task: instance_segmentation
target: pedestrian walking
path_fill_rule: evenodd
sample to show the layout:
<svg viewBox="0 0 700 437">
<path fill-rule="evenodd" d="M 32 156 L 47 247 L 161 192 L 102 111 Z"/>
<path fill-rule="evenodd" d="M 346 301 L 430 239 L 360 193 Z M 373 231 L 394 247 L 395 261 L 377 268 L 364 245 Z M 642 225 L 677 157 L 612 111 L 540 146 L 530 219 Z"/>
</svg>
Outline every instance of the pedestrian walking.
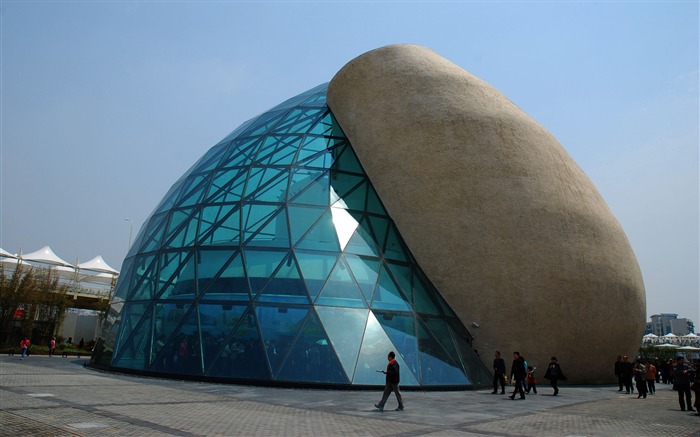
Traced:
<svg viewBox="0 0 700 437">
<path fill-rule="evenodd" d="M 526 393 L 529 394 L 532 390 L 533 394 L 537 394 L 536 381 L 534 374 L 536 367 L 530 366 L 528 366 L 528 370 L 526 378 L 527 378 L 527 386 Z"/>
<path fill-rule="evenodd" d="M 506 367 L 505 362 L 501 355 L 500 351 L 495 351 L 495 357 L 493 363 L 494 374 L 493 383 L 493 390 L 492 394 L 498 394 L 498 384 L 500 383 L 501 390 L 500 394 L 505 394 L 505 381 Z"/>
<path fill-rule="evenodd" d="M 514 382 L 514 389 L 512 395 L 508 398 L 514 401 L 516 392 L 520 394 L 520 399 L 525 399 L 525 394 L 523 388 L 523 383 L 525 379 L 526 375 L 526 370 L 524 358 L 517 351 L 513 353 L 513 360 L 511 368 L 511 378 Z"/>
<path fill-rule="evenodd" d="M 56 339 L 54 338 L 52 338 L 49 343 L 49 357 L 52 357 L 54 353 L 56 345 Z"/>
<path fill-rule="evenodd" d="M 21 356 L 22 361 L 28 354 L 29 349 L 30 345 L 30 340 L 26 337 L 20 342 Z"/>
<path fill-rule="evenodd" d="M 692 385 L 691 384 L 691 389 L 694 393 L 694 406 L 696 411 L 696 415 L 700 416 L 700 375 L 696 374 L 695 379 Z"/>
<path fill-rule="evenodd" d="M 563 373 L 559 364 L 556 357 L 552 356 L 546 372 L 544 378 L 549 380 L 551 385 L 554 390 L 553 396 L 557 396 L 559 392 L 558 385 L 558 381 L 561 380 L 563 381 L 567 379 Z"/>
<path fill-rule="evenodd" d="M 618 381 L 618 385 L 619 387 L 618 391 L 623 391 L 624 380 L 623 377 L 623 365 L 622 356 L 618 355 L 614 367 L 614 371 Z"/>
<path fill-rule="evenodd" d="M 386 370 L 378 370 L 386 375 L 386 380 L 385 387 L 381 401 L 377 404 L 373 405 L 382 412 L 391 392 L 395 393 L 398 403 L 397 411 L 404 411 L 404 406 L 399 386 L 400 378 L 400 366 L 396 360 L 394 351 L 389 351 L 387 358 L 389 362 Z"/>
<path fill-rule="evenodd" d="M 653 395 L 655 394 L 655 384 L 658 377 L 658 373 L 655 365 L 650 360 L 645 364 L 646 376 L 647 388 L 648 394 Z"/>
<path fill-rule="evenodd" d="M 681 411 L 686 411 L 686 403 L 688 411 L 693 411 L 691 401 L 690 380 L 691 368 L 686 364 L 683 356 L 678 356 L 673 372 L 674 380 L 674 386 L 678 394 L 678 398 Z"/>
<path fill-rule="evenodd" d="M 638 399 L 643 397 L 645 400 L 647 396 L 646 375 L 646 369 L 644 365 L 641 360 L 637 359 L 635 362 L 633 370 L 634 374 L 634 378 L 638 393 Z"/>
<path fill-rule="evenodd" d="M 623 379 L 627 394 L 634 393 L 634 388 L 632 383 L 633 375 L 633 364 L 629 361 L 627 356 L 623 356 L 622 370 L 623 372 Z"/>
</svg>

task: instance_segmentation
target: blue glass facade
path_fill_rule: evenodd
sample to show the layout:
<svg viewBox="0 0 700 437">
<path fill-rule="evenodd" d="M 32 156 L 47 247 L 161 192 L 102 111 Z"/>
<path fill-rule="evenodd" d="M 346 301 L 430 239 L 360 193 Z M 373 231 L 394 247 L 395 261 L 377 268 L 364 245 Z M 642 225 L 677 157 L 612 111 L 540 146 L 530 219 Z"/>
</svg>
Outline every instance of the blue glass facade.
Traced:
<svg viewBox="0 0 700 437">
<path fill-rule="evenodd" d="M 402 370 L 402 386 L 470 386 L 487 384 L 491 377 L 470 346 L 470 334 L 422 272 L 387 213 L 349 143 L 325 102 L 326 83 L 298 96 L 243 124 L 211 149 L 175 184 L 144 224 L 124 262 L 110 310 L 105 353 L 95 359 L 107 360 L 113 368 L 236 380 L 339 385 L 384 385 L 384 377 L 375 370 L 385 368 L 387 351 L 394 350 Z"/>
</svg>

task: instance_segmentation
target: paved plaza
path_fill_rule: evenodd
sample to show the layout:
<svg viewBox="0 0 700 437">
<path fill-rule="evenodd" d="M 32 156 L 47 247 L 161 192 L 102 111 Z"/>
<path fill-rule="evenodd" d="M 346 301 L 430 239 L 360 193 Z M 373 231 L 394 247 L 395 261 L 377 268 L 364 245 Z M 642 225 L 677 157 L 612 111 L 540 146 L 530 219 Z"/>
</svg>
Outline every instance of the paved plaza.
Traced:
<svg viewBox="0 0 700 437">
<path fill-rule="evenodd" d="M 84 359 L 38 356 L 20 360 L 18 356 L 2 356 L 0 360 L 0 432 L 2 436 L 296 436 L 674 436 L 700 436 L 700 417 L 679 410 L 676 393 L 667 385 L 659 385 L 657 394 L 644 400 L 632 395 L 620 394 L 615 386 L 562 386 L 560 396 L 554 397 L 546 384 L 539 387 L 539 395 L 531 395 L 524 401 L 511 401 L 506 396 L 492 395 L 490 390 L 451 392 L 404 391 L 405 412 L 394 411 L 396 400 L 392 395 L 383 413 L 372 407 L 380 398 L 381 391 L 341 391 L 268 388 L 157 379 L 107 373 L 83 367 Z"/>
</svg>

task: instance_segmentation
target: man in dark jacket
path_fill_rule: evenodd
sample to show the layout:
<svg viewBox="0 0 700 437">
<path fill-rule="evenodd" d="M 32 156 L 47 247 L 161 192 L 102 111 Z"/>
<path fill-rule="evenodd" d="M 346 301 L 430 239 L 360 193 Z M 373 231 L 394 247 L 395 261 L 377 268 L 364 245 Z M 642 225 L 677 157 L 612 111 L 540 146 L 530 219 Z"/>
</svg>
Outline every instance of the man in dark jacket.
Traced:
<svg viewBox="0 0 700 437">
<path fill-rule="evenodd" d="M 622 373 L 623 379 L 627 394 L 634 393 L 634 388 L 632 383 L 633 373 L 633 366 L 632 362 L 628 361 L 628 357 L 624 355 L 622 365 Z"/>
<path fill-rule="evenodd" d="M 525 360 L 521 357 L 519 352 L 513 352 L 513 360 L 511 370 L 511 379 L 515 379 L 515 386 L 512 395 L 508 397 L 512 400 L 514 400 L 516 392 L 520 394 L 520 399 L 525 399 L 525 394 L 523 388 L 523 382 L 526 376 Z"/>
<path fill-rule="evenodd" d="M 551 385 L 554 390 L 553 396 L 557 396 L 559 391 L 558 386 L 558 381 L 567 379 L 564 375 L 559 364 L 558 363 L 556 357 L 551 357 L 550 363 L 544 376 L 544 378 L 549 380 Z"/>
<path fill-rule="evenodd" d="M 614 370 L 615 368 L 615 374 L 618 380 L 618 383 L 619 387 L 618 391 L 623 391 L 623 383 L 624 385 L 623 376 L 623 365 L 622 356 L 617 355 L 617 361 L 616 359 Z"/>
<path fill-rule="evenodd" d="M 691 389 L 690 391 L 692 369 L 685 363 L 683 356 L 678 356 L 675 364 L 673 368 L 674 382 L 674 386 L 678 394 L 679 405 L 682 411 L 686 411 L 686 402 L 688 411 L 693 411 L 691 400 Z"/>
<path fill-rule="evenodd" d="M 500 351 L 495 351 L 495 358 L 493 364 L 494 373 L 493 384 L 493 390 L 492 394 L 498 394 L 498 385 L 500 381 L 501 394 L 505 394 L 505 381 L 506 367 L 504 359 L 501 356 Z"/>
<path fill-rule="evenodd" d="M 385 371 L 380 371 L 386 375 L 386 382 L 385 387 L 381 401 L 373 406 L 382 411 L 386 402 L 392 391 L 395 393 L 398 403 L 398 407 L 395 411 L 403 411 L 404 408 L 399 386 L 400 378 L 400 370 L 399 365 L 395 358 L 395 353 L 392 351 L 388 353 L 387 358 L 389 362 Z"/>
</svg>

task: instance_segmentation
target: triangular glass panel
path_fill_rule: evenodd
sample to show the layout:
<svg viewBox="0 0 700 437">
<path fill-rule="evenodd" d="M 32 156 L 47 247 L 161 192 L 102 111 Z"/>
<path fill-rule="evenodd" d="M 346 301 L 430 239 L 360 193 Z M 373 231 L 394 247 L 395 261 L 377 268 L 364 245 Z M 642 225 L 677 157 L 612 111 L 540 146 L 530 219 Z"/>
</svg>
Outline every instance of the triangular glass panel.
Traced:
<svg viewBox="0 0 700 437">
<path fill-rule="evenodd" d="M 268 220 L 260 227 L 251 232 L 248 228 L 245 235 L 246 239 L 245 246 L 270 247 L 280 247 L 289 248 L 290 244 L 287 219 L 287 215 L 284 206 L 277 211 L 275 215 Z M 252 208 L 263 209 L 261 205 L 257 205 Z"/>
<path fill-rule="evenodd" d="M 347 254 L 352 254 L 372 256 L 377 257 L 381 257 L 381 252 L 375 243 L 375 239 L 371 232 L 367 219 L 363 218 L 359 223 L 357 228 L 345 247 L 343 251 Z"/>
<path fill-rule="evenodd" d="M 359 288 L 350 272 L 349 268 L 341 256 L 338 262 L 331 273 L 326 282 L 315 303 L 316 305 L 361 308 L 366 308 L 367 305 Z"/>
<path fill-rule="evenodd" d="M 325 307 L 316 306 L 315 309 L 327 333 L 328 338 L 346 373 L 349 379 L 353 380 L 355 367 L 368 315 L 368 310 L 364 309 Z"/>
<path fill-rule="evenodd" d="M 276 202 L 280 203 L 285 202 L 287 195 L 287 190 L 289 183 L 288 170 L 283 170 L 277 174 L 271 179 L 260 185 L 256 191 L 248 194 L 245 200 L 249 201 L 268 202 Z"/>
<path fill-rule="evenodd" d="M 353 197 L 346 200 L 347 197 L 361 186 L 366 180 L 364 177 L 342 173 L 331 172 L 331 204 L 337 207 L 342 207 L 346 209 L 364 210 L 364 190 L 358 191 Z"/>
<path fill-rule="evenodd" d="M 148 227 L 143 237 L 143 244 L 140 249 L 139 252 L 143 253 L 152 251 L 160 248 L 162 241 L 165 225 L 167 221 L 168 213 L 164 213 L 159 215 L 151 217 L 148 223 Z"/>
<path fill-rule="evenodd" d="M 258 320 L 265 346 L 266 352 L 274 378 L 276 378 L 279 368 L 290 349 L 293 342 L 303 325 L 304 320 L 308 312 L 308 307 L 299 308 L 297 307 L 272 307 L 256 305 Z"/>
<path fill-rule="evenodd" d="M 444 319 L 436 317 L 429 317 L 419 316 L 419 317 L 433 336 L 441 345 L 445 351 L 449 354 L 456 366 L 461 367 L 460 355 L 456 346 L 453 341 L 450 327 L 445 323 Z"/>
<path fill-rule="evenodd" d="M 296 250 L 295 255 L 298 261 L 298 265 L 307 286 L 307 289 L 312 300 L 315 299 L 335 264 L 337 259 L 337 255 L 328 254 L 313 252 L 305 252 Z"/>
<path fill-rule="evenodd" d="M 228 149 L 228 144 L 220 144 L 207 151 L 203 157 L 192 167 L 193 173 L 204 173 L 209 172 L 214 169 L 222 158 L 224 154 Z"/>
<path fill-rule="evenodd" d="M 232 251 L 229 249 L 213 249 L 200 248 L 197 252 L 197 280 L 200 296 L 211 289 L 212 283 L 235 257 L 240 260 L 238 251 Z M 215 284 L 220 292 L 226 290 L 225 284 Z"/>
<path fill-rule="evenodd" d="M 360 287 L 367 302 L 371 302 L 374 291 L 376 287 L 380 265 L 380 261 L 376 259 L 372 259 L 364 257 L 360 257 L 355 255 L 345 254 L 345 258 L 351 271 L 353 276 Z"/>
<path fill-rule="evenodd" d="M 128 296 L 128 291 L 132 289 L 129 286 L 130 279 L 134 277 L 133 268 L 136 257 L 127 257 L 123 262 L 120 274 L 123 280 L 117 282 L 111 301 L 114 303 L 125 300 Z"/>
<path fill-rule="evenodd" d="M 418 276 L 414 274 L 413 287 L 413 305 L 417 313 L 422 313 L 434 315 L 440 314 L 440 312 L 434 301 L 431 297 L 434 294 L 428 292 Z"/>
<path fill-rule="evenodd" d="M 332 154 L 327 151 L 322 151 L 324 152 L 319 152 L 314 155 L 304 159 L 305 160 L 298 160 L 296 164 L 305 168 L 314 168 L 322 170 L 328 170 L 332 165 L 333 161 Z"/>
<path fill-rule="evenodd" d="M 410 266 L 399 264 L 392 262 L 387 262 L 386 264 L 391 272 L 395 280 L 400 287 L 403 294 L 408 299 L 408 303 L 412 301 L 411 297 L 412 295 L 411 279 L 412 275 Z"/>
<path fill-rule="evenodd" d="M 380 200 L 374 188 L 369 184 L 367 192 L 367 203 L 366 210 L 368 213 L 382 215 L 388 215 Z"/>
<path fill-rule="evenodd" d="M 151 327 L 152 309 L 149 303 L 126 303 L 123 310 L 120 341 L 117 348 L 114 363 L 119 366 L 134 369 L 146 370 L 150 356 L 151 347 L 150 343 L 151 335 Z"/>
<path fill-rule="evenodd" d="M 209 374 L 213 367 L 220 367 L 220 370 L 230 365 L 231 350 L 226 341 L 228 337 L 233 331 L 247 307 L 245 304 L 204 304 L 200 303 L 198 306 L 201 331 L 203 357 L 205 372 Z"/>
<path fill-rule="evenodd" d="M 226 343 L 230 350 L 229 361 L 229 366 L 221 376 L 229 376 L 233 378 L 252 379 L 271 379 L 270 369 L 266 359 L 265 350 L 257 326 L 255 311 L 249 307 L 241 318 L 233 334 L 228 338 Z"/>
<path fill-rule="evenodd" d="M 262 135 L 268 133 L 280 120 L 284 119 L 289 110 L 287 109 L 277 110 L 270 111 L 260 116 L 246 131 L 241 133 L 240 137 Z"/>
<path fill-rule="evenodd" d="M 310 310 L 304 325 L 281 368 L 277 376 L 276 380 L 345 384 L 349 383 L 342 366 L 329 342 L 322 325 L 314 312 Z"/>
<path fill-rule="evenodd" d="M 323 136 L 319 136 L 308 134 L 305 138 L 303 143 L 299 151 L 297 158 L 297 162 L 303 161 L 305 159 L 311 156 L 314 156 L 320 152 L 324 152 L 328 150 L 329 139 Z"/>
<path fill-rule="evenodd" d="M 193 253 L 189 251 L 180 251 L 176 252 L 168 252 L 162 253 L 160 265 L 158 294 L 157 299 L 181 298 L 193 299 L 196 293 L 195 274 L 195 265 Z"/>
<path fill-rule="evenodd" d="M 358 222 L 356 218 L 345 209 L 332 207 L 331 210 L 332 219 L 340 246 L 340 251 L 345 250 L 348 243 L 358 226 Z"/>
<path fill-rule="evenodd" d="M 203 245 L 240 245 L 240 231 L 241 227 L 240 218 L 240 209 L 238 204 L 226 205 L 206 206 L 202 208 L 200 224 L 198 244 Z"/>
<path fill-rule="evenodd" d="M 277 181 L 279 177 L 284 177 L 286 173 L 285 169 L 269 167 L 255 167 L 251 168 L 245 190 L 244 197 L 247 200 L 254 198 L 258 190 L 267 187 L 272 182 Z M 280 201 L 284 198 L 276 200 L 276 201 Z"/>
<path fill-rule="evenodd" d="M 210 186 L 205 199 L 207 203 L 219 203 L 239 201 L 241 199 L 243 191 L 248 174 L 248 168 L 237 168 L 233 169 L 223 170 L 215 172 Z"/>
<path fill-rule="evenodd" d="M 334 131 L 333 126 L 333 119 L 330 112 L 326 112 L 323 117 L 319 118 L 315 125 L 309 130 L 309 133 L 328 136 L 333 135 Z"/>
<path fill-rule="evenodd" d="M 194 243 L 199 222 L 199 208 L 194 208 L 185 210 L 173 210 L 168 228 L 166 232 L 164 248 L 178 248 L 191 246 Z"/>
<path fill-rule="evenodd" d="M 412 314 L 404 314 L 392 312 L 374 311 L 375 316 L 396 347 L 396 351 L 401 355 L 414 375 L 419 375 L 418 344 L 416 335 L 415 324 L 415 320 Z"/>
<path fill-rule="evenodd" d="M 300 249 L 316 250 L 334 252 L 340 252 L 340 247 L 334 224 L 332 215 L 329 209 L 300 241 L 294 247 Z"/>
<path fill-rule="evenodd" d="M 370 312 L 367 323 L 360 353 L 358 358 L 353 380 L 353 384 L 360 385 L 383 385 L 385 380 L 385 375 L 378 372 L 386 369 L 388 363 L 387 356 L 388 352 L 392 351 L 396 351 L 396 346 L 392 343 L 372 312 Z M 410 369 L 400 354 L 396 354 L 396 360 L 399 365 L 401 378 L 400 384 L 406 386 L 414 386 L 419 384 L 412 372 L 405 370 Z"/>
<path fill-rule="evenodd" d="M 287 165 L 291 164 L 301 144 L 301 135 L 288 135 L 286 136 L 268 136 L 265 141 L 263 147 L 256 158 L 256 164 L 263 165 Z"/>
<path fill-rule="evenodd" d="M 153 337 L 155 342 L 154 355 L 155 359 L 151 365 L 152 370 L 176 373 L 180 368 L 185 366 L 185 362 L 190 356 L 189 351 L 179 351 L 180 336 L 183 331 L 181 329 L 188 317 L 193 314 L 193 306 L 186 302 L 180 302 L 176 303 L 156 303 L 154 309 Z M 187 357 L 183 359 L 179 359 L 180 355 Z"/>
<path fill-rule="evenodd" d="M 206 190 L 208 189 L 210 180 L 209 178 L 209 174 L 200 174 L 192 176 L 185 182 L 179 198 L 176 204 L 177 207 L 182 207 L 191 206 L 199 202 Z"/>
<path fill-rule="evenodd" d="M 360 163 L 355 155 L 354 151 L 349 146 L 345 146 L 345 147 L 339 154 L 334 164 L 334 170 L 341 172 L 352 173 L 362 175 L 364 175 L 364 172 Z"/>
<path fill-rule="evenodd" d="M 469 382 L 478 385 L 489 385 L 492 381 L 492 375 L 483 364 L 480 358 L 470 344 L 471 337 L 463 326 L 460 321 L 456 319 L 448 319 L 448 322 L 453 328 L 454 340 L 459 350 L 463 365 L 466 369 Z M 460 329 L 454 329 L 457 325 Z"/>
<path fill-rule="evenodd" d="M 156 255 L 138 255 L 135 259 L 133 267 L 133 282 L 130 288 L 131 294 L 127 300 L 132 301 L 145 300 L 149 300 L 153 298 L 157 284 L 157 278 L 156 273 L 158 265 Z"/>
<path fill-rule="evenodd" d="M 166 211 L 173 207 L 177 198 L 179 197 L 181 191 L 186 178 L 183 176 L 170 188 L 168 192 L 154 210 L 153 215 L 156 215 Z"/>
<path fill-rule="evenodd" d="M 401 241 L 395 225 L 391 223 L 388 230 L 388 234 L 387 239 L 385 244 L 384 253 L 385 258 L 401 261 L 407 261 L 408 259 L 404 251 L 403 245 Z"/>
<path fill-rule="evenodd" d="M 199 273 L 200 300 L 211 300 L 226 301 L 230 300 L 239 301 L 248 301 L 250 297 L 248 281 L 240 253 L 227 250 L 220 252 L 211 251 L 201 251 L 201 264 L 208 263 L 211 259 L 212 267 L 210 271 L 208 266 L 206 272 L 212 272 L 222 264 L 223 268 L 218 270 L 216 275 L 208 281 L 202 278 L 202 273 Z"/>
<path fill-rule="evenodd" d="M 292 245 L 296 245 L 300 238 L 305 235 L 314 224 L 328 209 L 324 207 L 302 206 L 289 205 L 288 208 L 290 225 L 291 239 Z"/>
<path fill-rule="evenodd" d="M 255 296 L 263 289 L 287 254 L 287 251 L 276 251 L 266 250 L 246 249 L 244 253 L 245 259 L 246 272 L 250 283 L 252 296 Z"/>
<path fill-rule="evenodd" d="M 244 349 L 242 344 L 238 343 L 232 335 L 248 307 L 246 304 L 217 304 L 205 305 L 199 304 L 199 312 L 203 331 L 207 333 L 204 336 L 204 367 L 206 376 L 217 376 L 230 377 L 232 369 L 237 361 L 241 361 Z"/>
<path fill-rule="evenodd" d="M 386 240 L 387 233 L 389 222 L 385 217 L 368 216 L 371 227 L 375 236 L 375 240 L 379 247 L 384 247 Z"/>
<path fill-rule="evenodd" d="M 372 301 L 371 308 L 374 309 L 394 310 L 403 311 L 411 311 L 411 307 L 388 272 L 385 266 L 382 265 L 379 279 L 375 293 Z"/>
<path fill-rule="evenodd" d="M 154 370 L 165 372 L 183 374 L 201 374 L 201 352 L 197 312 L 194 305 L 184 303 L 170 303 L 156 304 L 155 311 L 155 337 L 159 350 L 152 366 Z"/>
<path fill-rule="evenodd" d="M 291 203 L 324 206 L 330 206 L 329 176 L 327 172 L 309 169 L 296 169 L 293 173 L 289 189 L 288 198 Z"/>
<path fill-rule="evenodd" d="M 433 336 L 429 332 L 419 320 L 417 327 L 421 368 L 421 383 L 424 385 L 442 385 L 446 386 L 467 384 L 468 380 L 460 365 L 456 363 Z"/>
<path fill-rule="evenodd" d="M 246 241 L 253 237 L 257 233 L 271 223 L 276 224 L 281 217 L 279 214 L 280 211 L 284 212 L 284 208 L 278 205 L 262 204 L 243 204 L 243 211 L 242 219 L 244 230 L 243 240 Z M 288 241 L 288 232 L 284 229 L 280 229 L 281 233 L 280 237 L 284 238 Z M 272 239 L 275 237 L 274 233 L 259 237 L 262 238 Z M 275 225 L 267 231 L 275 231 Z M 283 220 L 286 227 L 286 215 Z"/>
<path fill-rule="evenodd" d="M 299 108 L 292 110 L 285 120 L 275 127 L 274 132 L 279 133 L 285 132 L 290 133 L 304 133 L 311 128 L 327 109 L 324 108 Z"/>
<path fill-rule="evenodd" d="M 262 143 L 262 138 L 248 138 L 244 139 L 238 139 L 234 140 L 229 148 L 229 153 L 221 162 L 220 167 L 222 168 L 247 167 L 252 163 Z"/>
<path fill-rule="evenodd" d="M 279 266 L 277 270 L 262 291 L 257 295 L 256 300 L 259 302 L 275 302 L 298 303 L 309 304 L 310 302 L 304 282 L 299 273 L 294 257 L 290 253 L 286 258 Z"/>
</svg>

